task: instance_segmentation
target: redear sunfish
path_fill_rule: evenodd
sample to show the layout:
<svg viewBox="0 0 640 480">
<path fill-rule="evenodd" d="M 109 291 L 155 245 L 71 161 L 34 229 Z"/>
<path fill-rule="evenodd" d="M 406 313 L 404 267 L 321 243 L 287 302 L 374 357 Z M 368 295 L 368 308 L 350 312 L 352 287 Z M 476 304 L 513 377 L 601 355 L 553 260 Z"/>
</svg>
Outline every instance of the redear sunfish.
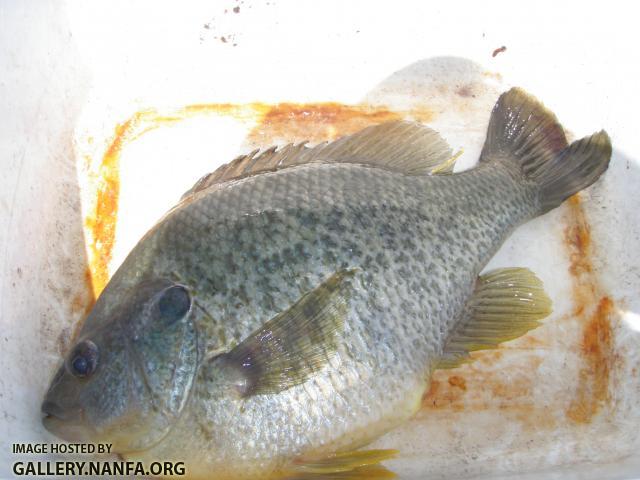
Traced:
<svg viewBox="0 0 640 480">
<path fill-rule="evenodd" d="M 528 269 L 514 267 L 479 274 L 515 227 L 560 205 L 568 197 L 594 183 L 607 168 L 612 150 L 608 135 L 603 131 L 569 144 L 555 116 L 524 91 L 514 88 L 500 96 L 491 114 L 486 140 L 476 168 L 452 174 L 453 154 L 444 140 L 433 129 L 403 120 L 384 123 L 312 148 L 299 143 L 242 156 L 199 180 L 138 243 L 104 289 L 49 388 L 42 407 L 46 429 L 66 440 L 110 443 L 123 457 L 147 462 L 171 460 L 184 462 L 188 477 L 222 479 L 295 478 L 386 478 L 392 474 L 379 463 L 396 453 L 391 450 L 368 450 L 365 445 L 411 417 L 418 409 L 433 371 L 473 360 L 468 352 L 490 348 L 528 332 L 552 311 L 540 280 Z"/>
</svg>

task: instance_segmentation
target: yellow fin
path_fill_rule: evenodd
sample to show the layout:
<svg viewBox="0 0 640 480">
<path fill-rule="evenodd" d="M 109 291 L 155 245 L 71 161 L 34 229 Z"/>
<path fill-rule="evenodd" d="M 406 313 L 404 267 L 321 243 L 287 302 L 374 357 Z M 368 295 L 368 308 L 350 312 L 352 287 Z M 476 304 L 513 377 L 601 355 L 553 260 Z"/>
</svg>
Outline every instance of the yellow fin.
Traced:
<svg viewBox="0 0 640 480">
<path fill-rule="evenodd" d="M 438 369 L 454 368 L 471 360 L 468 352 L 496 348 L 500 343 L 520 337 L 529 331 L 541 325 L 539 321 L 552 313 L 551 301 L 545 292 L 541 281 L 527 268 L 505 268 L 492 271 L 479 277 L 474 293 L 467 303 L 459 320 L 448 338 L 442 356 L 436 365 Z"/>
<path fill-rule="evenodd" d="M 313 479 L 324 480 L 339 479 L 343 480 L 370 479 L 386 479 L 395 478 L 396 474 L 382 466 L 380 462 L 392 458 L 400 452 L 396 450 L 386 449 L 388 450 L 375 450 L 353 451 L 334 454 L 319 460 L 296 460 L 291 470 L 290 475 L 285 477 L 288 480 L 309 480 Z"/>
<path fill-rule="evenodd" d="M 456 163 L 459 157 L 464 153 L 464 149 L 460 149 L 460 150 L 448 159 L 441 164 L 433 168 L 430 173 L 431 175 L 452 174 Z"/>
</svg>

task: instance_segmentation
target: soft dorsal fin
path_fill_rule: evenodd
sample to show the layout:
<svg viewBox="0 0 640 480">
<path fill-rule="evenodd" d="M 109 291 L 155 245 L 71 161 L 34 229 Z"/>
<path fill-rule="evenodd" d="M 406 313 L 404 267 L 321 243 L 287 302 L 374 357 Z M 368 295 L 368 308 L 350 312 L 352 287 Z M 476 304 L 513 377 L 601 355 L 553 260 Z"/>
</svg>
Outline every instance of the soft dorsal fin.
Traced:
<svg viewBox="0 0 640 480">
<path fill-rule="evenodd" d="M 435 131 L 421 124 L 405 121 L 392 121 L 366 128 L 354 134 L 342 137 L 333 142 L 326 142 L 313 147 L 307 147 L 304 143 L 287 145 L 279 149 L 272 147 L 260 153 L 256 150 L 237 158 L 198 180 L 194 186 L 183 195 L 183 199 L 212 185 L 297 165 L 312 163 L 354 163 L 373 166 L 410 175 L 450 173 L 453 168 L 452 153 L 446 141 Z"/>
<path fill-rule="evenodd" d="M 479 277 L 474 293 L 467 303 L 454 329 L 449 336 L 442 355 L 436 366 L 440 369 L 455 368 L 470 360 L 469 352 L 486 349 L 496 348 L 500 343 L 520 337 L 529 331 L 541 325 L 540 321 L 551 313 L 551 301 L 545 292 L 541 281 L 527 268 L 504 268 L 492 271 Z"/>
</svg>

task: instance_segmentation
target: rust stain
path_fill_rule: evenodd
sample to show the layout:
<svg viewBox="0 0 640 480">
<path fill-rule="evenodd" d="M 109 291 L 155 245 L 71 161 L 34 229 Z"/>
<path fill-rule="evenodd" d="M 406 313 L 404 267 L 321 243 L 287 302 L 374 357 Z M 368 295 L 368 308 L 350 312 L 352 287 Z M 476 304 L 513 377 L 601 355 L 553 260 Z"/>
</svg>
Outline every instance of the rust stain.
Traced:
<svg viewBox="0 0 640 480">
<path fill-rule="evenodd" d="M 457 375 L 454 375 L 449 377 L 448 382 L 452 387 L 457 387 L 464 391 L 466 391 L 467 387 L 466 386 L 466 382 L 465 378 Z"/>
<path fill-rule="evenodd" d="M 512 409 L 529 407 L 536 408 L 532 404 L 533 380 L 523 372 L 518 372 L 505 376 L 494 370 L 488 369 L 483 366 L 466 365 L 457 369 L 455 375 L 451 375 L 445 371 L 438 371 L 434 372 L 429 389 L 423 398 L 421 410 L 423 411 L 448 409 L 454 411 L 477 411 L 493 409 Z"/>
<path fill-rule="evenodd" d="M 601 298 L 595 311 L 584 327 L 581 350 L 585 363 L 579 374 L 579 385 L 574 398 L 567 411 L 568 418 L 577 423 L 588 423 L 610 398 L 609 389 L 609 379 L 615 357 L 613 353 L 613 341 L 611 325 L 611 315 L 613 311 L 613 302 L 606 296 Z"/>
<path fill-rule="evenodd" d="M 95 210 L 85 221 L 86 226 L 92 233 L 91 241 L 88 246 L 89 250 L 89 264 L 91 271 L 91 284 L 94 296 L 98 296 L 108 281 L 108 265 L 112 257 L 112 248 L 115 236 L 115 224 L 120 186 L 119 179 L 119 155 L 127 134 L 134 122 L 135 117 L 116 127 L 114 139 L 104 154 L 99 170 L 99 181 L 96 193 Z"/>
<path fill-rule="evenodd" d="M 391 111 L 383 107 L 375 107 L 364 105 L 348 105 L 329 102 L 301 104 L 290 103 L 268 104 L 255 102 L 246 104 L 212 103 L 193 104 L 165 111 L 150 109 L 138 111 L 125 121 L 118 124 L 95 172 L 95 199 L 93 207 L 85 219 L 88 241 L 90 278 L 90 285 L 95 297 L 99 296 L 109 280 L 109 266 L 113 256 L 120 191 L 120 157 L 127 145 L 152 130 L 198 116 L 205 115 L 229 116 L 242 121 L 249 121 L 256 125 L 249 133 L 248 140 L 256 146 L 266 147 L 272 144 L 306 141 L 314 143 L 330 140 L 352 133 L 370 125 L 403 118 L 425 122 L 433 119 L 433 114 L 427 107 L 408 111 Z M 91 166 L 91 158 L 86 157 L 86 164 Z"/>
<path fill-rule="evenodd" d="M 601 286 L 593 267 L 593 248 L 590 228 L 579 195 L 575 195 L 568 200 L 569 213 L 568 224 L 564 232 L 565 245 L 569 254 L 569 270 L 572 280 L 572 293 L 574 305 L 573 316 L 579 320 L 582 329 L 580 345 L 577 347 L 584 363 L 578 374 L 578 384 L 572 400 L 566 411 L 567 418 L 576 423 L 590 423 L 610 399 L 609 387 L 611 372 L 617 359 L 614 351 L 613 336 L 613 319 L 614 303 Z"/>
<path fill-rule="evenodd" d="M 439 372 L 436 372 L 431 382 L 429 389 L 423 398 L 422 403 L 422 408 L 438 410 L 439 409 L 450 409 L 454 411 L 459 411 L 463 410 L 465 406 L 464 401 L 464 393 L 465 391 L 450 384 L 447 380 L 439 378 Z"/>
<path fill-rule="evenodd" d="M 569 259 L 570 263 L 569 271 L 574 276 L 579 276 L 589 274 L 593 271 L 591 260 L 591 232 L 583 211 L 580 200 L 579 195 L 574 195 L 567 201 L 570 208 L 572 220 L 571 224 L 566 227 L 564 236 L 566 245 L 568 246 L 570 255 Z"/>
<path fill-rule="evenodd" d="M 256 128 L 249 135 L 249 140 L 257 144 L 266 145 L 277 141 L 294 142 L 308 141 L 312 143 L 330 141 L 342 136 L 354 133 L 368 126 L 398 119 L 410 119 L 422 122 L 427 122 L 433 118 L 433 113 L 427 109 L 407 111 L 391 111 L 385 108 L 375 107 L 364 105 L 348 105 L 330 102 L 326 103 L 294 104 L 284 103 L 273 105 Z"/>
</svg>

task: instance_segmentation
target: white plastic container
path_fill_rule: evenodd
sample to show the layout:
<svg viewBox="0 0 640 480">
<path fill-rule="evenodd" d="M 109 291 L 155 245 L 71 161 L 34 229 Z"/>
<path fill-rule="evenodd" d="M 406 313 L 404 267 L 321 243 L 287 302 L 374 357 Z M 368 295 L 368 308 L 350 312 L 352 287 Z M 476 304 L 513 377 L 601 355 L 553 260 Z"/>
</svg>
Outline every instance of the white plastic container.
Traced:
<svg viewBox="0 0 640 480">
<path fill-rule="evenodd" d="M 630 4 L 540 2 L 515 6 L 510 2 L 445 3 L 415 2 L 253 2 L 246 0 L 165 5 L 154 2 L 4 2 L 0 4 L 0 147 L 0 319 L 0 477 L 11 477 L 14 462 L 49 459 L 45 456 L 11 454 L 13 443 L 56 442 L 41 426 L 39 408 L 49 380 L 96 293 L 142 234 L 203 174 L 249 149 L 300 140 L 323 141 L 396 116 L 423 121 L 442 133 L 455 150 L 464 149 L 456 169 L 472 167 L 482 146 L 489 112 L 498 94 L 512 85 L 521 85 L 546 103 L 575 138 L 606 127 L 615 146 L 612 164 L 604 178 L 576 200 L 518 229 L 488 266 L 528 266 L 541 276 L 554 303 L 554 313 L 540 329 L 493 352 L 483 352 L 471 366 L 437 374 L 417 418 L 374 443 L 402 453 L 387 465 L 404 478 L 640 478 L 638 346 L 640 338 L 640 141 L 637 132 L 638 37 Z"/>
</svg>

